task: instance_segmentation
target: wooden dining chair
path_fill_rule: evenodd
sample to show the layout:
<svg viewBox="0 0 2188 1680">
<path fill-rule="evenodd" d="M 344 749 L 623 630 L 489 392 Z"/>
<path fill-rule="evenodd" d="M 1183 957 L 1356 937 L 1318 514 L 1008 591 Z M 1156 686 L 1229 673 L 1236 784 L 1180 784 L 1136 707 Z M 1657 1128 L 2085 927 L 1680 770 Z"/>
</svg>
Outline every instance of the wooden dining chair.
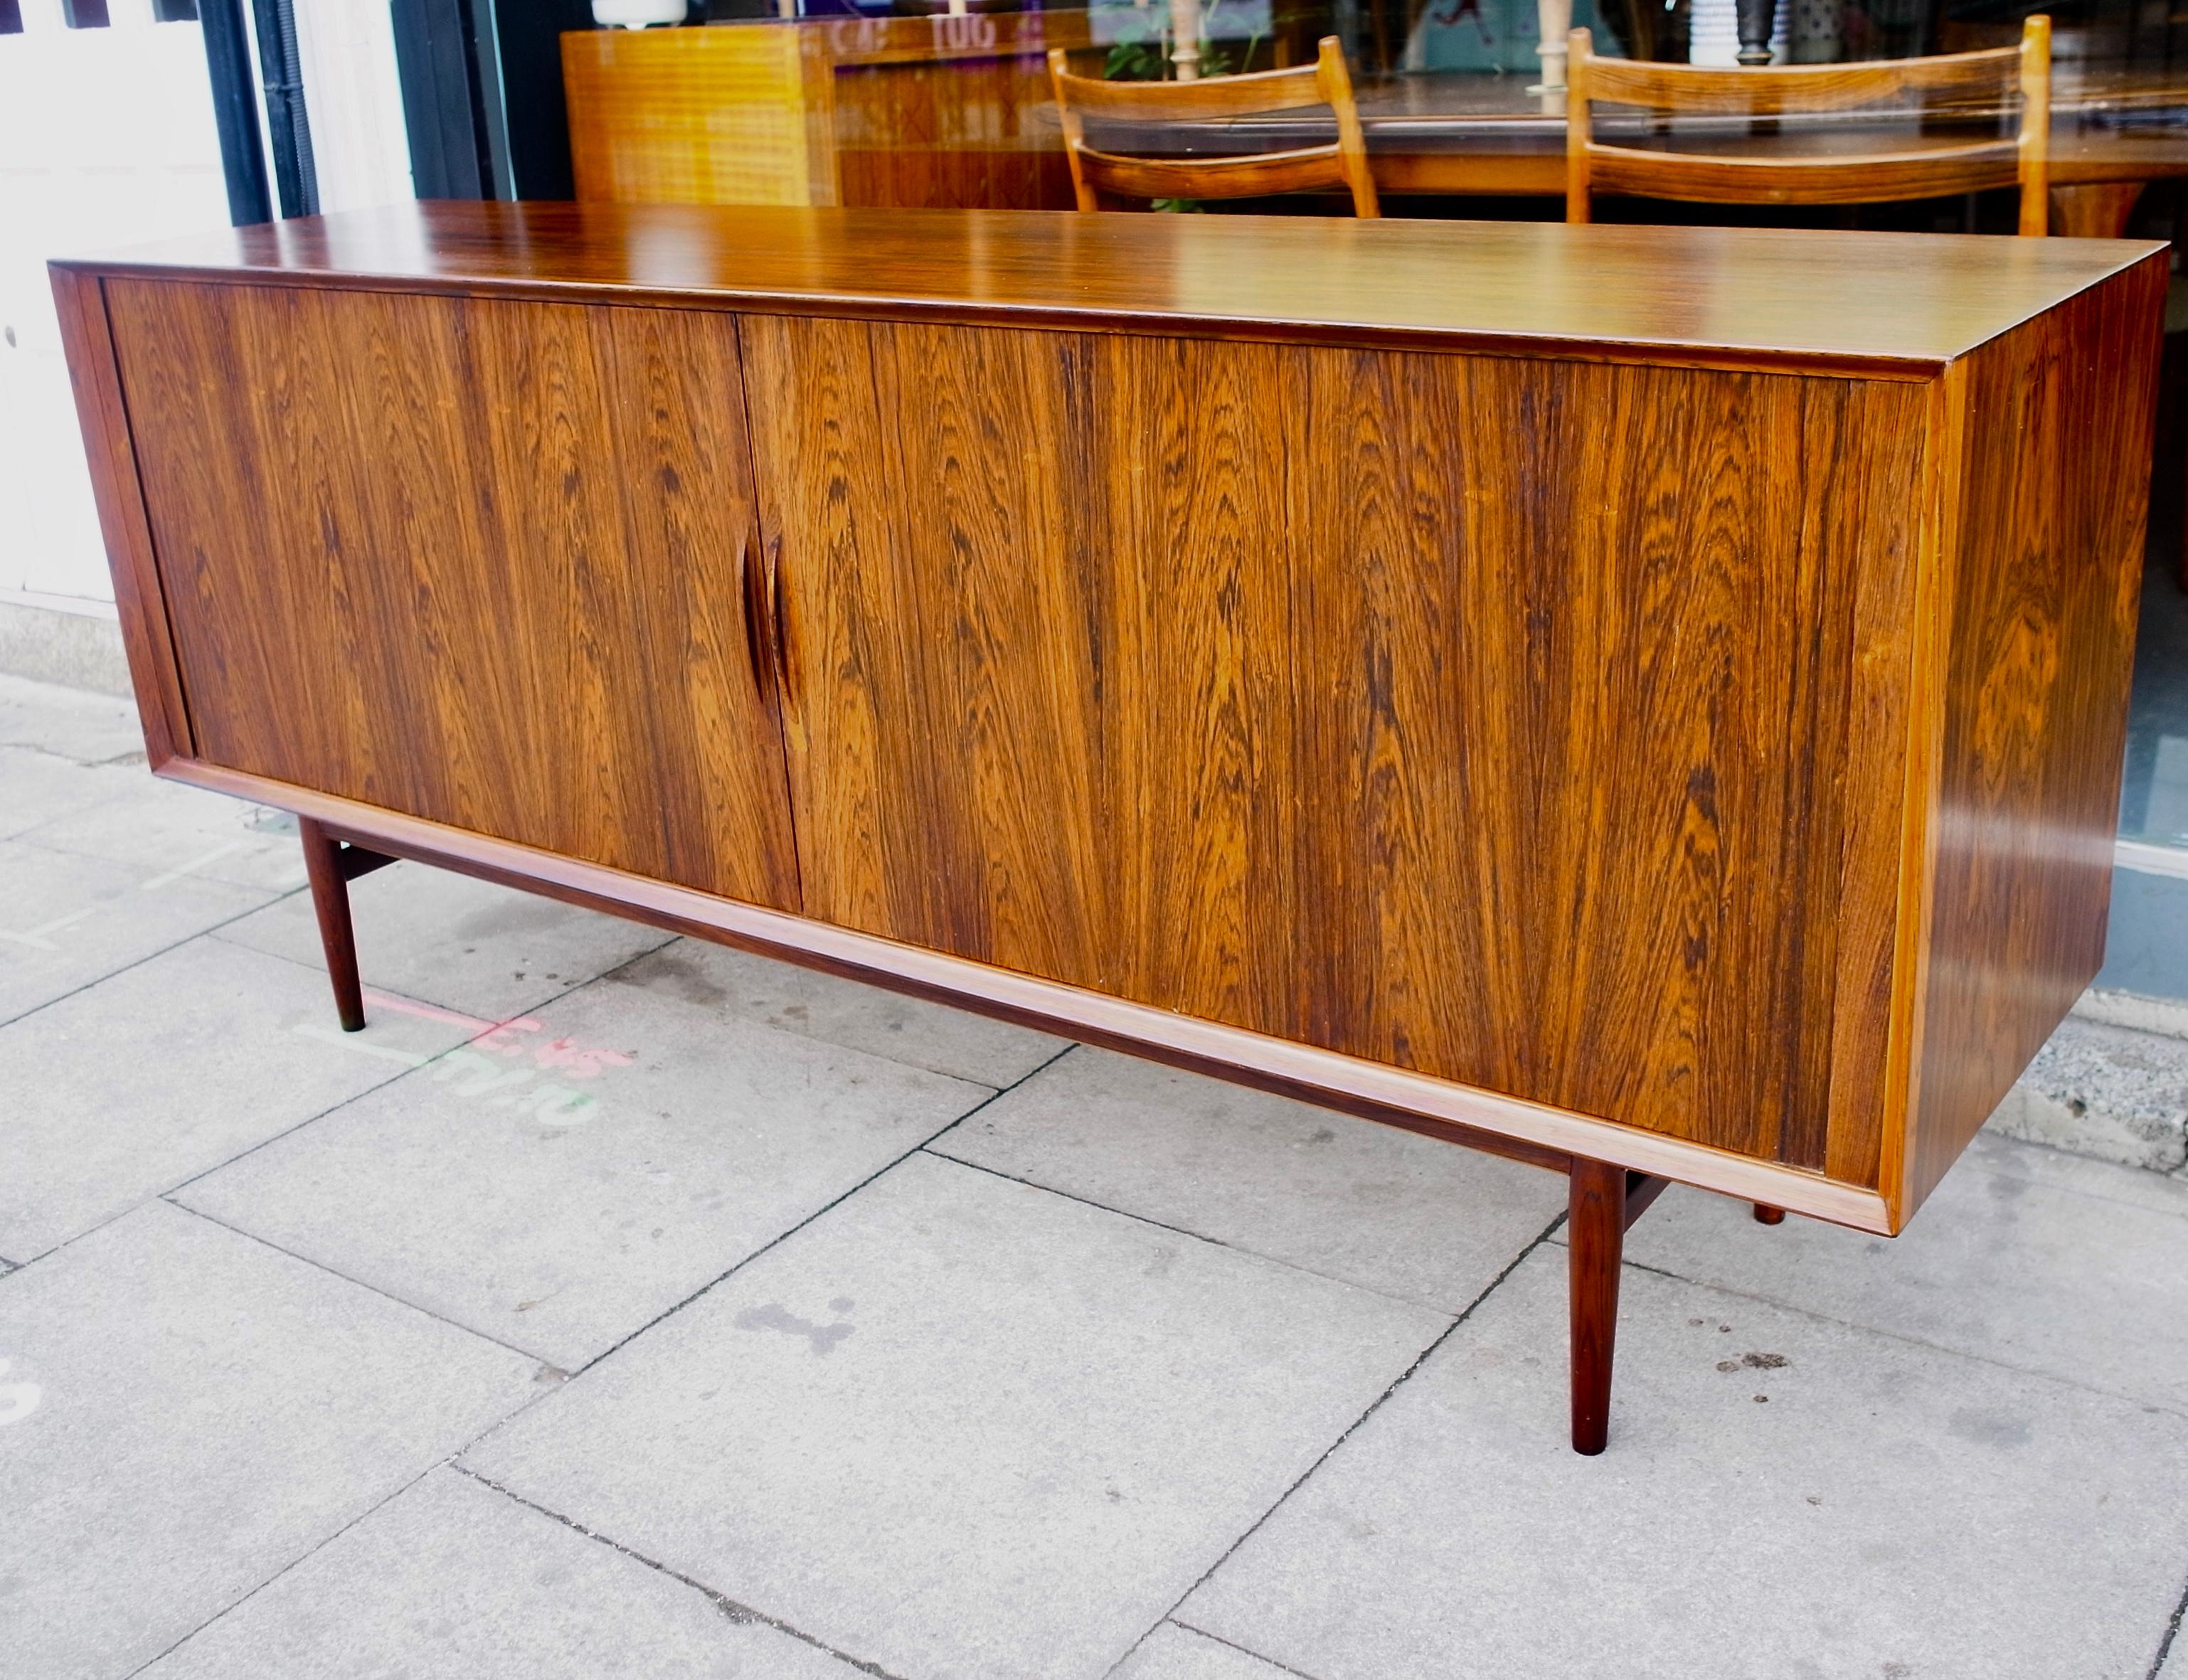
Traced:
<svg viewBox="0 0 2188 1680">
<path fill-rule="evenodd" d="M 1321 40 L 1317 61 L 1311 66 L 1182 82 L 1112 82 L 1071 74 L 1063 49 L 1050 50 L 1048 60 L 1079 211 L 1112 209 L 1114 198 L 1204 200 L 1255 196 L 1315 189 L 1347 189 L 1356 216 L 1375 217 L 1380 213 L 1346 65 L 1337 38 Z M 1277 152 L 1209 157 L 1131 156 L 1096 149 L 1084 138 L 1085 115 L 1127 121 L 1188 122 L 1245 116 L 1327 104 L 1335 114 L 1337 136 L 1334 144 Z"/>
<path fill-rule="evenodd" d="M 1706 204 L 1854 204 L 1907 200 L 2017 184 L 2020 234 L 2042 236 L 2047 231 L 2050 104 L 2050 19 L 2027 17 L 2019 47 L 1873 63 L 1761 68 L 1706 68 L 1594 56 L 1587 30 L 1572 31 L 1568 67 L 1567 223 L 1589 222 L 1592 194 L 1601 191 Z M 2018 95 L 2016 133 L 1911 149 L 1841 149 L 1835 133 L 1831 149 L 1805 155 L 1794 145 L 1775 145 L 1768 154 L 1657 149 L 1604 144 L 1594 137 L 1594 104 L 1611 102 L 1669 115 L 1762 118 L 1875 110 L 1975 120 L 1998 112 Z"/>
</svg>

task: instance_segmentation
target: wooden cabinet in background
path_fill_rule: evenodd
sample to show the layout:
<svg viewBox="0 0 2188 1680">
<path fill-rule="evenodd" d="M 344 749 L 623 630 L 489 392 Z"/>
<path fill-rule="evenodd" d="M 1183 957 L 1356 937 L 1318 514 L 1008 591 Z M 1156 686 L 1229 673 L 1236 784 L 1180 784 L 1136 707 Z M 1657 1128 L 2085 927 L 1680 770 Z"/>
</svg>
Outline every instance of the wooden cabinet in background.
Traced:
<svg viewBox="0 0 2188 1680">
<path fill-rule="evenodd" d="M 2165 262 L 2162 246 L 1836 234 L 1165 217 L 444 205 L 300 222 L 55 271 L 155 769 L 301 813 L 337 978 L 350 972 L 342 877 L 384 854 L 422 857 L 1531 1160 L 1572 1174 L 1576 1444 L 1603 1445 L 1621 1234 L 1666 1177 L 1886 1234 L 1902 1228 L 2099 966 L 2108 893 Z"/>
<path fill-rule="evenodd" d="M 1082 10 L 904 17 L 838 16 L 668 30 L 574 31 L 561 38 L 576 194 L 582 200 L 795 206 L 1069 208 L 1074 200 L 1045 55 L 1052 46 L 1080 50 L 1089 44 L 1087 13 Z"/>
</svg>

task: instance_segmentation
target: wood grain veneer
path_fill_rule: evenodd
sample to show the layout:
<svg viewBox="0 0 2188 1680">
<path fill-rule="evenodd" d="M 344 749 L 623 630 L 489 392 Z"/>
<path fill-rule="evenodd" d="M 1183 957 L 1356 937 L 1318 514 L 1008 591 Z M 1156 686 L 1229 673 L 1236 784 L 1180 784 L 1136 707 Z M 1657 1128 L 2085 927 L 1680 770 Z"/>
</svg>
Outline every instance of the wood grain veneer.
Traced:
<svg viewBox="0 0 2188 1680">
<path fill-rule="evenodd" d="M 1926 725 L 1934 730 L 1936 793 L 1927 842 L 1927 918 L 1916 1070 L 1898 1198 L 1910 1210 L 1927 1195 L 2103 962 L 2146 510 L 2157 361 L 2152 312 L 2164 296 L 2164 274 L 2151 264 L 2112 286 L 2078 296 L 1976 352 L 1964 367 L 1963 465 L 1949 485 L 1938 594 L 1948 629 Z"/>
<path fill-rule="evenodd" d="M 108 294 L 152 534 L 161 557 L 199 757 L 212 762 L 761 904 L 793 905 L 797 891 L 779 732 L 747 660 L 739 572 L 753 527 L 735 337 L 686 313 L 116 280 Z"/>
<path fill-rule="evenodd" d="M 845 926 L 1742 1152 L 1821 1169 L 1826 1159 L 1837 927 L 1890 922 L 1898 876 L 1841 873 L 1855 599 L 1865 566 L 1898 569 L 1914 540 L 1926 404 L 1920 386 L 1603 365 L 747 317 L 753 423 L 798 642 L 791 734 L 806 909 Z M 1881 1040 L 1839 1077 L 1878 1083 Z"/>
<path fill-rule="evenodd" d="M 1992 338 L 2163 248 L 2145 241 L 2026 240 L 1815 231 L 1236 217 L 1067 217 L 1017 211 L 916 211 L 432 201 L 209 233 L 115 254 L 90 271 L 352 289 L 678 304 L 696 308 L 1119 330 L 1750 367 L 1928 380 Z"/>
<path fill-rule="evenodd" d="M 471 869 L 1369 1113 L 1562 1163 L 1590 1159 L 1877 1230 L 1898 1229 L 2097 963 L 2163 264 L 2159 246 L 1658 229 L 448 206 L 281 225 L 60 271 L 81 386 L 150 720 L 176 775 L 290 804 L 341 838 Z"/>
<path fill-rule="evenodd" d="M 125 648 L 149 766 L 155 770 L 194 749 L 189 715 L 172 652 L 164 594 L 140 488 L 126 409 L 114 361 L 115 352 L 99 283 L 93 278 L 56 266 L 52 273 L 59 328 L 89 464 L 97 513 L 108 553 Z"/>
</svg>

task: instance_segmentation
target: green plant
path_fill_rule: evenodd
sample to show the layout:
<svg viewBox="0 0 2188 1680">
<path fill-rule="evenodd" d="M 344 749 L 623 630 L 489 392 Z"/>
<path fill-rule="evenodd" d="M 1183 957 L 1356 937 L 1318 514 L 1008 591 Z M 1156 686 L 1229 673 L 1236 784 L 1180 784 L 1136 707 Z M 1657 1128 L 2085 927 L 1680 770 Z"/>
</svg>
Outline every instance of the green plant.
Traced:
<svg viewBox="0 0 2188 1680">
<path fill-rule="evenodd" d="M 1103 79 L 1131 81 L 1159 81 L 1166 78 L 1169 67 L 1162 37 L 1151 40 L 1117 42 L 1112 46 L 1104 65 Z"/>
</svg>

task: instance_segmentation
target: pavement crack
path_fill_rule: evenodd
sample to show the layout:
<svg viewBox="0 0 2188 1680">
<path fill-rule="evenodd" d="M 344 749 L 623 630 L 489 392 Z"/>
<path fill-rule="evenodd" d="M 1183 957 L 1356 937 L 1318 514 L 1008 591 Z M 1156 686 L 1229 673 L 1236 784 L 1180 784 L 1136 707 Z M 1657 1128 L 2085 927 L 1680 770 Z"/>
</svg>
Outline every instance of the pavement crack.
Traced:
<svg viewBox="0 0 2188 1680">
<path fill-rule="evenodd" d="M 175 1198 L 169 1192 L 155 1198 L 181 1212 L 390 1302 L 529 1361 L 561 1379 L 568 1375 L 535 1351 L 512 1345 L 468 1324 L 460 1322 L 308 1254 L 301 1254 L 258 1233 Z"/>
<path fill-rule="evenodd" d="M 2188 1615 L 2188 1587 L 2185 1587 L 2180 1599 L 2177 1601 L 2160 1643 L 2146 1680 L 2157 1680 L 2166 1667 L 2170 1650 L 2179 1633 L 2185 1615 Z"/>
<path fill-rule="evenodd" d="M 572 1377 L 593 1368 L 646 1332 L 690 1305 L 909 1159 L 924 1151 L 939 1137 L 1031 1079 L 1075 1046 L 1069 1045 L 1010 1085 L 991 1091 L 965 1112 L 843 1192 L 716 1276 L 575 1368 Z"/>
<path fill-rule="evenodd" d="M 1171 1624 L 1187 1632 L 1249 1656 L 1286 1675 L 1295 1677 L 1295 1680 L 1318 1680 L 1318 1677 L 1271 1657 L 1261 1652 L 1243 1645 L 1189 1623 L 1171 1617 L 1168 1619 Z"/>
<path fill-rule="evenodd" d="M 1184 1591 L 1131 1649 L 1136 1651 L 1163 1621 L 1176 1621 L 1183 1605 L 1383 1407 L 1457 1332 L 1516 1270 L 1545 1245 L 1568 1217 L 1562 1208 L 1545 1226 L 1413 1361 L 1315 1459 Z"/>
<path fill-rule="evenodd" d="M 289 1561 L 189 1630 L 152 1657 L 128 1672 L 126 1680 L 146 1672 L 209 1627 L 292 1573 L 303 1564 L 414 1486 L 443 1465 L 437 1460 L 314 1542 Z"/>
<path fill-rule="evenodd" d="M 909 1680 L 876 1663 L 842 1650 L 786 1621 L 736 1599 L 575 1519 L 518 1493 L 490 1478 L 459 1463 L 452 1466 L 458 1472 L 522 1506 L 696 1591 L 706 1598 L 724 1617 L 736 1625 L 762 1625 L 798 1640 L 877 1680 Z"/>
</svg>

